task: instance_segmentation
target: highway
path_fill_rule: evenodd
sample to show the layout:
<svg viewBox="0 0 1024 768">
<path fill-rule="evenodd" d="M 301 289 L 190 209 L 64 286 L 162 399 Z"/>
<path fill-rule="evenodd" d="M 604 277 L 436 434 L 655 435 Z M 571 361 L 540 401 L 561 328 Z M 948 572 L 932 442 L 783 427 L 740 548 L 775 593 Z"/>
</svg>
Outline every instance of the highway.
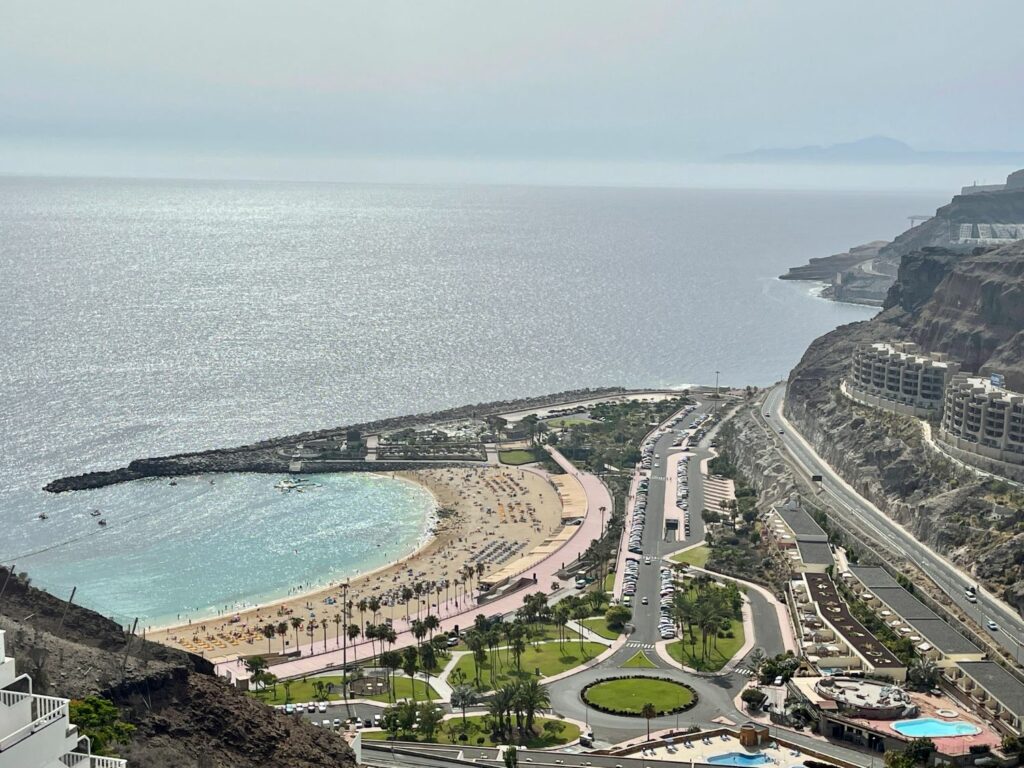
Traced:
<svg viewBox="0 0 1024 768">
<path fill-rule="evenodd" d="M 763 420 L 788 458 L 805 476 L 822 475 L 819 497 L 840 512 L 853 518 L 859 526 L 892 550 L 902 553 L 936 583 L 958 607 L 984 629 L 988 620 L 994 620 L 999 626 L 999 631 L 989 633 L 995 641 L 1019 661 L 1021 657 L 1021 641 L 1024 637 L 1024 621 L 1011 607 L 983 589 L 978 588 L 976 604 L 969 603 L 965 596 L 965 586 L 977 584 L 975 580 L 944 557 L 920 542 L 909 531 L 886 515 L 873 504 L 861 496 L 824 461 L 783 414 L 785 385 L 779 384 L 766 395 L 763 411 L 770 416 Z"/>
</svg>

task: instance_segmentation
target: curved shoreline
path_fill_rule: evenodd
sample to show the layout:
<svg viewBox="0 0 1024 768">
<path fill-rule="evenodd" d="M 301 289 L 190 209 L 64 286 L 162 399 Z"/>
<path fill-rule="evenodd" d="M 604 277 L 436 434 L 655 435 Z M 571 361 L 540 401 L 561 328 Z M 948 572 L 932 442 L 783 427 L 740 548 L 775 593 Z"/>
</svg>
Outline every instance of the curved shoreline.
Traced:
<svg viewBox="0 0 1024 768">
<path fill-rule="evenodd" d="M 347 599 L 354 604 L 377 596 L 381 601 L 381 610 L 341 619 L 344 624 L 362 624 L 364 617 L 376 623 L 390 619 L 401 632 L 409 615 L 415 618 L 419 609 L 442 616 L 458 610 L 461 602 L 471 600 L 462 570 L 475 563 L 485 563 L 486 572 L 495 572 L 522 558 L 563 530 L 561 497 L 545 476 L 513 467 L 482 466 L 418 468 L 417 473 L 378 475 L 423 487 L 433 498 L 433 513 L 426 517 L 423 539 L 402 557 L 362 573 L 242 608 L 146 629 L 147 638 L 215 659 L 257 654 L 290 654 L 297 648 L 331 642 L 329 625 L 342 611 L 343 585 L 348 584 Z M 294 618 L 321 623 L 313 636 L 301 627 L 296 638 L 294 628 L 272 638 L 270 644 L 260 631 L 268 624 L 290 623 Z M 403 588 L 428 585 L 417 600 L 405 603 L 399 596 Z M 323 622 L 328 624 L 326 640 L 320 633 Z M 442 508 L 452 511 L 443 517 L 437 514 Z M 334 644 L 341 628 L 336 623 Z"/>
<path fill-rule="evenodd" d="M 415 544 L 414 548 L 398 559 L 375 567 L 364 572 L 358 571 L 351 575 L 343 578 L 335 578 L 327 582 L 314 585 L 308 589 L 285 596 L 243 605 L 225 613 L 215 613 L 193 619 L 192 623 L 177 621 L 168 624 L 154 625 L 147 625 L 147 633 L 172 631 L 186 629 L 195 626 L 195 622 L 210 622 L 227 621 L 235 615 L 251 611 L 260 611 L 277 607 L 295 600 L 309 600 L 313 597 L 333 590 L 345 583 L 367 578 L 387 569 L 405 562 L 423 553 L 437 539 L 436 528 L 440 504 L 436 494 L 425 484 L 408 477 L 399 476 L 393 473 L 377 471 L 364 473 L 413 485 L 429 494 L 433 501 L 433 509 L 424 514 L 423 529 Z"/>
</svg>

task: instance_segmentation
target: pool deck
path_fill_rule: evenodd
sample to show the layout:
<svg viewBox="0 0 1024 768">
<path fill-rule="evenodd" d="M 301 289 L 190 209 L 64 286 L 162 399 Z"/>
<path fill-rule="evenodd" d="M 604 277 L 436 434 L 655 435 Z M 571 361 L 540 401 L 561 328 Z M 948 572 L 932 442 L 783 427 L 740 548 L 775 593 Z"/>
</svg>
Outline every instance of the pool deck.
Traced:
<svg viewBox="0 0 1024 768">
<path fill-rule="evenodd" d="M 763 764 L 788 768 L 803 765 L 804 755 L 784 746 L 766 746 L 758 748 L 749 748 L 742 746 L 736 737 L 718 735 L 702 738 L 701 734 L 690 735 L 687 747 L 687 737 L 675 737 L 674 744 L 675 751 L 670 751 L 665 745 L 646 750 L 645 756 L 653 760 L 684 763 L 706 763 L 710 758 L 732 753 L 738 753 L 751 756 L 763 754 L 770 759 Z M 637 756 L 641 752 L 638 747 Z"/>
<path fill-rule="evenodd" d="M 967 754 L 972 746 L 983 745 L 998 748 L 1001 743 L 1001 738 L 991 726 L 947 697 L 913 692 L 910 696 L 919 709 L 918 714 L 912 718 L 901 718 L 897 720 L 874 720 L 863 718 L 856 718 L 868 724 L 872 728 L 881 732 L 892 733 L 908 738 L 894 729 L 892 725 L 896 722 L 929 718 L 944 722 L 966 722 L 979 729 L 977 734 L 971 735 L 940 737 L 930 737 L 940 751 L 948 755 L 956 755 Z M 937 710 L 948 710 L 957 712 L 956 717 L 942 717 Z"/>
</svg>

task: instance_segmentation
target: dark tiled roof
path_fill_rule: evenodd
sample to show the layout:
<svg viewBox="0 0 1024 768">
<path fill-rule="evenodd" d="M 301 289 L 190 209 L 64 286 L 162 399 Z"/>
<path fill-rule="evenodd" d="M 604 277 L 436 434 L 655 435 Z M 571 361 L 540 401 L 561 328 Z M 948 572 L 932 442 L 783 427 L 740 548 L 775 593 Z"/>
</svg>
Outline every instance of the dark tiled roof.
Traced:
<svg viewBox="0 0 1024 768">
<path fill-rule="evenodd" d="M 987 661 L 959 662 L 960 668 L 1006 708 L 1018 717 L 1024 716 L 1024 684 L 995 662 Z"/>
</svg>

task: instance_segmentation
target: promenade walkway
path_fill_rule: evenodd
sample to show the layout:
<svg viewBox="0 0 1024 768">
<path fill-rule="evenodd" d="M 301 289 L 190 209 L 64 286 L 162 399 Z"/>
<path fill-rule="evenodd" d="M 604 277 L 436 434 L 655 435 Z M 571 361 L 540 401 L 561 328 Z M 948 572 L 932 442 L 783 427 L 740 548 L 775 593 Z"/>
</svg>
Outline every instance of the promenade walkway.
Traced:
<svg viewBox="0 0 1024 768">
<path fill-rule="evenodd" d="M 580 557 L 600 535 L 602 523 L 600 509 L 612 510 L 612 500 L 607 488 L 596 476 L 579 470 L 555 448 L 547 447 L 548 452 L 567 474 L 579 482 L 586 497 L 585 517 L 572 537 L 522 575 L 535 579 L 537 587 L 518 590 L 483 605 L 474 604 L 460 609 L 452 608 L 450 612 L 440 617 L 442 631 L 471 626 L 475 617 L 480 614 L 490 615 L 511 613 L 522 606 L 523 596 L 535 591 L 549 592 L 552 583 L 558 580 L 557 572 Z M 324 643 L 316 641 L 302 645 L 300 657 L 273 667 L 274 674 L 283 679 L 313 674 L 327 669 L 340 667 L 343 663 L 343 650 L 329 640 L 327 653 L 323 651 Z M 374 650 L 380 651 L 379 644 L 372 646 L 368 640 L 347 646 L 347 660 L 349 664 L 372 657 Z M 217 665 L 218 674 L 229 674 L 235 679 L 248 677 L 241 661 L 226 661 Z M 399 648 L 416 642 L 406 622 L 400 618 L 394 624 L 398 637 L 394 647 Z"/>
</svg>

